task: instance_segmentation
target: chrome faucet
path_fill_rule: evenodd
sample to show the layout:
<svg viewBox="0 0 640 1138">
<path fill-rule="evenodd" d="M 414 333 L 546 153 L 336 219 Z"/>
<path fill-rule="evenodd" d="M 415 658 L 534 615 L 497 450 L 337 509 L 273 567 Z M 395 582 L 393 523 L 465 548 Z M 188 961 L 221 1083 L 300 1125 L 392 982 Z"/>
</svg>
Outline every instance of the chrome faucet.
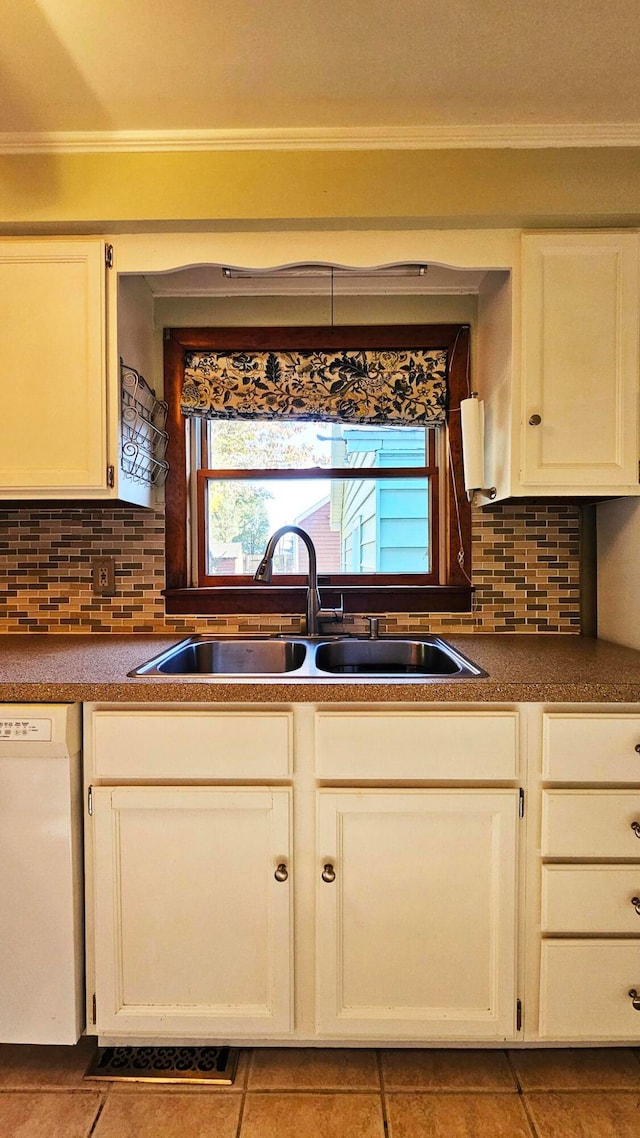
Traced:
<svg viewBox="0 0 640 1138">
<path fill-rule="evenodd" d="M 254 580 L 266 584 L 270 584 L 272 579 L 272 561 L 276 546 L 281 538 L 288 532 L 298 536 L 304 543 L 308 552 L 308 575 L 306 621 L 306 635 L 311 638 L 320 636 L 319 620 L 324 617 L 336 616 L 332 610 L 326 611 L 322 609 L 317 580 L 317 560 L 315 547 L 311 538 L 307 532 L 294 525 L 284 525 L 278 529 L 270 536 L 262 559 L 254 575 Z"/>
</svg>

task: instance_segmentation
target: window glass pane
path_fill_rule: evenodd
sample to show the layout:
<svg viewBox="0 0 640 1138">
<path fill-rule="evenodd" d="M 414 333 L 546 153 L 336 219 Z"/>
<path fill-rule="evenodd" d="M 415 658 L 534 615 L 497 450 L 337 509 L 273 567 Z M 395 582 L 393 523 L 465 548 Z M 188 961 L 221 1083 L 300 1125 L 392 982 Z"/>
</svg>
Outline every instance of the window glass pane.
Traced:
<svg viewBox="0 0 640 1138">
<path fill-rule="evenodd" d="M 426 428 L 417 427 L 367 426 L 318 422 L 230 421 L 207 420 L 209 469 L 286 469 L 312 467 L 421 467 L 425 465 Z"/>
<path fill-rule="evenodd" d="M 319 573 L 424 573 L 430 571 L 429 534 L 429 486 L 426 478 L 360 479 L 304 479 L 284 478 L 276 480 L 207 480 L 207 575 L 246 575 L 255 572 L 270 534 L 282 525 L 297 525 L 311 536 L 317 551 Z M 305 545 L 296 535 L 286 534 L 279 542 L 274 555 L 274 584 L 278 573 L 307 573 L 307 557 Z"/>
</svg>

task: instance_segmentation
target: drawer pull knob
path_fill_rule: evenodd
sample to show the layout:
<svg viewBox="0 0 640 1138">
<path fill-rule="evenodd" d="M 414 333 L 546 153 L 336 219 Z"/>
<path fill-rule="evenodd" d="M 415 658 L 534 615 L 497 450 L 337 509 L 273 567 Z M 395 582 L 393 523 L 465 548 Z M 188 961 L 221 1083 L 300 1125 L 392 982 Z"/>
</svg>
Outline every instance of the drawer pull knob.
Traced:
<svg viewBox="0 0 640 1138">
<path fill-rule="evenodd" d="M 640 754 L 640 743 L 639 743 L 635 745 L 635 751 Z"/>
<path fill-rule="evenodd" d="M 533 414 L 528 418 L 529 425 L 533 426 L 537 426 L 541 424 L 542 420 L 540 414 Z"/>
<path fill-rule="evenodd" d="M 279 863 L 276 868 L 274 872 L 274 877 L 276 881 L 281 882 L 286 882 L 288 878 L 288 869 L 285 863 Z"/>
<path fill-rule="evenodd" d="M 631 903 L 635 910 L 638 915 L 640 915 L 640 897 L 635 896 L 631 899 Z"/>
<path fill-rule="evenodd" d="M 631 823 L 631 828 L 637 838 L 640 838 L 640 823 L 635 821 Z"/>
<path fill-rule="evenodd" d="M 629 990 L 628 994 L 631 999 L 634 1010 L 640 1011 L 640 996 L 635 988 Z"/>
<path fill-rule="evenodd" d="M 333 865 L 330 863 L 326 863 L 323 868 L 321 876 L 323 881 L 327 883 L 332 883 L 335 881 L 336 875 Z"/>
</svg>

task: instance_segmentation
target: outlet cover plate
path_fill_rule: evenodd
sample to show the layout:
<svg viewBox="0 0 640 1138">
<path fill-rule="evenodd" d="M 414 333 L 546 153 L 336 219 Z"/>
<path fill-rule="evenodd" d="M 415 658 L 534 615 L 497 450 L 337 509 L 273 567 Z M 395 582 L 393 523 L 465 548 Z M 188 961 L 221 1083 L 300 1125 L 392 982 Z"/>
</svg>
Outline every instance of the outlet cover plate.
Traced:
<svg viewBox="0 0 640 1138">
<path fill-rule="evenodd" d="M 107 556 L 96 556 L 91 560 L 92 574 L 92 591 L 94 595 L 101 596 L 114 596 L 116 592 L 115 583 L 115 558 Z"/>
</svg>

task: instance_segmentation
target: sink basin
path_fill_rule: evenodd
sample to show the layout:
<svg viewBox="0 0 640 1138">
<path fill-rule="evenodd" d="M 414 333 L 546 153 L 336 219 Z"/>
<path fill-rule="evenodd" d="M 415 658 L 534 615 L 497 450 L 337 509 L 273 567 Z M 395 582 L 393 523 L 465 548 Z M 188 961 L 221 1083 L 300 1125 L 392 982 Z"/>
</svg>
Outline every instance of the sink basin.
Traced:
<svg viewBox="0 0 640 1138">
<path fill-rule="evenodd" d="M 377 640 L 347 640 L 322 644 L 317 648 L 315 664 L 318 669 L 329 673 L 369 675 L 373 674 L 430 675 L 453 675 L 461 671 L 461 664 L 443 646 L 425 641 L 381 639 Z"/>
<path fill-rule="evenodd" d="M 368 678 L 435 680 L 441 677 L 457 679 L 485 676 L 484 672 L 438 636 L 374 639 L 351 637 L 318 640 L 304 637 L 285 637 L 254 639 L 209 637 L 205 635 L 185 639 L 129 673 L 133 676 L 156 676 L 196 678 L 288 676 L 291 680 L 326 681 L 352 675 Z"/>
<path fill-rule="evenodd" d="M 281 674 L 300 668 L 306 657 L 306 645 L 297 641 L 265 640 L 205 640 L 179 643 L 162 656 L 136 670 L 133 674 L 203 675 L 230 674 L 256 675 L 261 674 Z"/>
</svg>

